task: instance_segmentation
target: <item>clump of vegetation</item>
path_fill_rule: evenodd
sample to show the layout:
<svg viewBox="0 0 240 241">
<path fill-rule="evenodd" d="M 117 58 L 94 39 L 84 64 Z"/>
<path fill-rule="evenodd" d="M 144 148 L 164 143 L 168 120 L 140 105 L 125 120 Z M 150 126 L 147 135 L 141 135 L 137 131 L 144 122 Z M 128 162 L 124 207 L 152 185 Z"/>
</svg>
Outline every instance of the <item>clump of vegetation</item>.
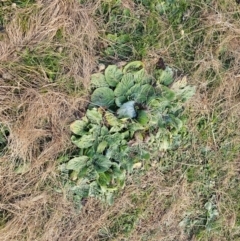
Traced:
<svg viewBox="0 0 240 241">
<path fill-rule="evenodd" d="M 150 161 L 159 159 L 160 153 L 171 149 L 175 149 L 181 144 L 181 131 L 183 127 L 183 122 L 181 116 L 183 109 L 182 104 L 194 94 L 195 88 L 186 84 L 186 78 L 173 83 L 174 79 L 174 72 L 169 66 L 164 70 L 157 70 L 154 76 L 149 75 L 144 68 L 144 64 L 140 61 L 129 62 L 122 70 L 115 65 L 109 65 L 106 69 L 104 73 L 96 73 L 91 76 L 91 87 L 93 91 L 91 98 L 91 102 L 85 115 L 81 120 L 77 120 L 71 124 L 70 128 L 73 133 L 71 140 L 80 150 L 77 156 L 65 163 L 61 164 L 60 169 L 63 172 L 68 173 L 68 178 L 71 183 L 71 189 L 79 198 L 94 197 L 99 197 L 112 203 L 113 193 L 124 186 L 127 173 L 131 173 L 134 167 L 141 167 L 143 162 L 146 166 Z"/>
</svg>

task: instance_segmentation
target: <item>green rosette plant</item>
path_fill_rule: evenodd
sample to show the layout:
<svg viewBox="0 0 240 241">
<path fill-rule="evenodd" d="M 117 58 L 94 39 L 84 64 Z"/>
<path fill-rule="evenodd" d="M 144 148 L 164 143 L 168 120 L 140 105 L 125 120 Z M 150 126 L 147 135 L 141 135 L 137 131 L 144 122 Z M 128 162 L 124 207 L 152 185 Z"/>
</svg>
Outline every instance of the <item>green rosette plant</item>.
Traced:
<svg viewBox="0 0 240 241">
<path fill-rule="evenodd" d="M 183 103 L 191 97 L 195 91 L 194 87 L 187 85 L 185 77 L 180 81 L 174 82 L 174 72 L 169 66 L 164 70 L 158 70 L 155 76 L 149 75 L 145 69 L 144 64 L 140 61 L 129 62 L 123 69 L 119 68 L 115 65 L 110 65 L 106 68 L 104 73 L 96 73 L 91 76 L 91 101 L 84 117 L 79 120 L 74 121 L 70 126 L 72 134 L 71 140 L 73 144 L 79 148 L 79 154 L 75 156 L 71 159 L 63 162 L 58 168 L 67 175 L 68 185 L 73 194 L 80 200 L 89 197 L 96 197 L 111 203 L 113 202 L 113 196 L 115 192 L 124 187 L 126 176 L 132 172 L 134 167 L 138 167 L 160 158 L 161 153 L 171 149 L 176 149 L 181 143 L 181 131 L 184 127 L 184 123 L 182 119 Z"/>
</svg>

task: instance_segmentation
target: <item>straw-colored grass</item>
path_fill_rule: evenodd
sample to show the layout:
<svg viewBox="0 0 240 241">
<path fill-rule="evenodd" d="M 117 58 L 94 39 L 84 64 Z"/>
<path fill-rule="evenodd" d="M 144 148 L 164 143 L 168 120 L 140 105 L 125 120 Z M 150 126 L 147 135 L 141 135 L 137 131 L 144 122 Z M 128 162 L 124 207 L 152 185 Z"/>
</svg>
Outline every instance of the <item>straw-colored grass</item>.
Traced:
<svg viewBox="0 0 240 241">
<path fill-rule="evenodd" d="M 189 83 L 197 86 L 197 92 L 193 99 L 185 106 L 188 118 L 189 141 L 175 153 L 168 154 L 146 172 L 134 174 L 128 177 L 127 185 L 118 195 L 113 205 L 109 207 L 99 201 L 89 198 L 82 210 L 76 210 L 60 183 L 57 168 L 57 159 L 63 154 L 74 148 L 70 140 L 69 123 L 83 115 L 88 102 L 88 87 L 90 76 L 97 68 L 97 61 L 101 59 L 99 51 L 110 43 L 104 37 L 104 28 L 109 28 L 110 23 L 104 22 L 98 11 L 104 1 L 86 1 L 82 4 L 75 0 L 63 1 L 49 1 L 39 0 L 22 6 L 18 5 L 5 5 L 0 11 L 5 11 L 5 32 L 0 35 L 0 123 L 8 128 L 7 147 L 0 156 L 0 241 L 40 240 L 45 241 L 79 241 L 116 240 L 143 241 L 230 240 L 239 240 L 240 236 L 239 179 L 240 119 L 240 72 L 239 5 L 225 1 L 212 1 L 209 6 L 203 1 L 191 1 L 192 7 L 199 6 L 199 23 L 194 30 L 184 33 L 181 37 L 166 24 L 165 19 L 158 19 L 162 24 L 163 34 L 157 36 L 162 44 L 149 47 L 143 59 L 149 67 L 161 56 L 170 64 L 187 71 Z M 184 228 L 180 224 L 185 217 L 191 218 L 192 222 L 207 218 L 205 203 L 213 198 L 220 215 L 209 232 L 205 226 L 190 225 Z M 185 45 L 198 33 L 204 33 L 201 41 L 196 41 L 194 60 L 185 60 Z M 121 7 L 126 8 L 133 13 L 143 11 L 143 6 L 137 7 L 133 0 L 123 0 Z"/>
</svg>

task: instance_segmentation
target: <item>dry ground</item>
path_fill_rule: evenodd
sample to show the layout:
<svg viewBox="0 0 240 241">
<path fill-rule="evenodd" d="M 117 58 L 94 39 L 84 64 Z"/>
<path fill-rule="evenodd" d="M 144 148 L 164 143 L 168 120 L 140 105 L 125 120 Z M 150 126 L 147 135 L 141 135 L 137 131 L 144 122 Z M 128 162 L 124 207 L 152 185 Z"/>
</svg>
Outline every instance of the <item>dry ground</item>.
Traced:
<svg viewBox="0 0 240 241">
<path fill-rule="evenodd" d="M 233 1 L 230 5 L 227 1 L 212 1 L 209 9 L 201 9 L 201 26 L 197 26 L 196 32 L 205 29 L 205 35 L 196 50 L 191 72 L 188 73 L 190 83 L 197 86 L 197 92 L 186 108 L 189 119 L 188 127 L 191 138 L 179 152 L 168 156 L 159 164 L 143 174 L 130 176 L 126 188 L 118 195 L 113 206 L 107 206 L 95 200 L 89 200 L 81 211 L 77 211 L 64 192 L 57 192 L 61 187 L 56 166 L 58 157 L 73 148 L 70 141 L 69 124 L 75 119 L 81 117 L 88 102 L 87 89 L 91 73 L 97 69 L 99 43 L 104 43 L 101 36 L 100 26 L 101 20 L 97 21 L 94 15 L 102 1 L 90 1 L 82 5 L 74 0 L 62 1 L 54 0 L 50 1 L 38 0 L 35 4 L 17 5 L 1 5 L 6 14 L 6 31 L 0 35 L 0 123 L 8 128 L 7 147 L 0 156 L 0 241 L 40 240 L 44 241 L 137 240 L 167 241 L 206 240 L 218 241 L 231 240 L 240 240 L 240 203 L 238 199 L 240 194 L 239 181 L 240 159 L 239 153 L 240 141 L 240 105 L 240 26 L 238 12 L 240 8 Z M 180 40 L 176 39 L 170 45 L 157 49 L 150 49 L 145 58 L 154 62 L 160 54 L 169 63 L 176 63 L 172 51 L 177 59 Z M 199 220 L 208 218 L 204 204 L 211 199 L 216 205 L 220 215 L 208 231 L 205 224 L 198 225 Z M 187 216 L 192 221 L 185 229 L 178 224 Z M 123 1 L 124 6 L 134 12 L 132 0 Z M 195 33 L 189 31 L 183 38 L 187 39 Z M 184 67 L 184 63 L 178 63 L 178 68 Z M 166 34 L 170 34 L 170 30 L 166 29 Z"/>
</svg>

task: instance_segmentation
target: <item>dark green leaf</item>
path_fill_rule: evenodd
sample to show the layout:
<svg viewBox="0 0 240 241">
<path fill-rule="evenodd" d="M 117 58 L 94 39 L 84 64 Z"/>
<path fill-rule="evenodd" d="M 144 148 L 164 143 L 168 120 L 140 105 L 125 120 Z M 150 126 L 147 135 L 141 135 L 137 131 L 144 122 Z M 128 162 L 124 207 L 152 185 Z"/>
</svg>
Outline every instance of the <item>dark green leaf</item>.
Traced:
<svg viewBox="0 0 240 241">
<path fill-rule="evenodd" d="M 148 124 L 149 120 L 149 118 L 147 112 L 143 110 L 139 110 L 141 111 L 138 111 L 137 120 L 141 125 L 146 126 Z"/>
<path fill-rule="evenodd" d="M 115 102 L 116 106 L 121 107 L 122 105 L 123 104 L 128 101 L 128 99 L 126 95 L 122 96 L 120 96 L 115 98 Z"/>
<path fill-rule="evenodd" d="M 114 91 L 115 96 L 119 97 L 121 96 L 125 96 L 128 90 L 133 86 L 134 86 L 134 78 L 133 74 L 127 73 L 129 74 L 125 74 L 122 79 L 121 82 L 118 83 L 115 90 Z"/>
<path fill-rule="evenodd" d="M 114 91 L 107 87 L 101 87 L 97 89 L 93 92 L 93 93 L 91 97 L 91 102 L 95 105 L 104 107 L 108 108 L 114 104 Z"/>
<path fill-rule="evenodd" d="M 93 162 L 94 167 L 97 172 L 100 173 L 105 172 L 111 167 L 112 163 L 106 156 L 102 155 L 96 155 L 95 160 Z"/>
<path fill-rule="evenodd" d="M 142 69 L 138 71 L 133 74 L 134 78 L 134 82 L 137 83 L 142 84 L 140 85 L 147 84 L 151 84 L 153 80 L 152 77 L 151 77 L 147 74 L 145 69 Z"/>
<path fill-rule="evenodd" d="M 106 187 L 110 184 L 111 178 L 111 177 L 109 173 L 99 173 L 99 177 L 97 181 L 98 181 L 98 184 L 102 187 Z"/>
</svg>

